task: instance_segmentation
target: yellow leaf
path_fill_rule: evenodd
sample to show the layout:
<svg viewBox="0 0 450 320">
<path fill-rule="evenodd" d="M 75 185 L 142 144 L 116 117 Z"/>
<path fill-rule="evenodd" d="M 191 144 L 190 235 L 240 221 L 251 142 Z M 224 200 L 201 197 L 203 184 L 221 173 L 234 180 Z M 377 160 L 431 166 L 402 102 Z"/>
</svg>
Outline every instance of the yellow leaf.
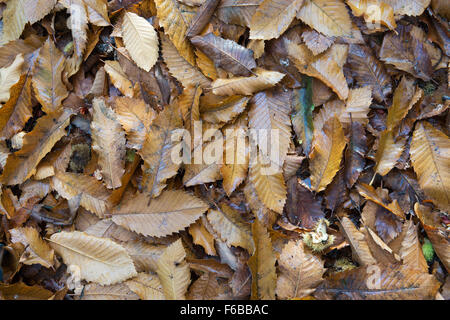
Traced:
<svg viewBox="0 0 450 320">
<path fill-rule="evenodd" d="M 302 7 L 298 12 L 296 17 L 300 19 L 306 24 L 327 36 L 344 36 L 348 37 L 351 36 L 351 20 L 347 10 L 347 8 L 342 0 L 306 0 Z"/>
<path fill-rule="evenodd" d="M 205 253 L 212 256 L 216 256 L 217 254 L 214 245 L 214 237 L 207 230 L 201 221 L 200 220 L 190 226 L 188 230 L 190 235 L 192 236 L 193 240 L 194 243 L 203 247 L 205 251 Z"/>
<path fill-rule="evenodd" d="M 384 130 L 381 134 L 379 141 L 377 152 L 375 158 L 376 165 L 374 169 L 375 172 L 383 176 L 389 173 L 395 165 L 402 154 L 405 148 L 406 141 L 407 141 L 406 137 L 401 137 L 395 140 L 393 135 L 393 131 L 389 130 Z"/>
<path fill-rule="evenodd" d="M 84 2 L 86 6 L 89 19 L 90 23 L 91 23 L 97 26 L 109 26 L 110 24 L 109 18 L 108 15 L 107 0 L 84 0 Z"/>
<path fill-rule="evenodd" d="M 334 91 L 342 101 L 348 99 L 349 89 L 343 71 L 343 66 L 347 58 L 348 48 L 346 45 L 334 44 L 329 50 L 315 57 L 305 44 L 298 45 L 288 40 L 285 40 L 287 47 L 288 56 L 292 58 L 295 65 L 300 72 L 316 78 L 322 81 Z"/>
<path fill-rule="evenodd" d="M 244 111 L 250 99 L 249 97 L 241 96 L 220 97 L 210 94 L 206 94 L 200 98 L 200 106 L 201 118 L 206 121 L 213 123 L 219 123 L 228 122 Z"/>
<path fill-rule="evenodd" d="M 49 37 L 42 48 L 40 49 L 33 74 L 32 82 L 35 94 L 42 106 L 42 110 L 47 113 L 58 111 L 61 106 L 62 101 L 68 96 L 68 92 L 62 80 L 62 73 L 64 69 L 65 58 L 61 51 L 57 49 L 50 37 Z"/>
<path fill-rule="evenodd" d="M 228 125 L 223 128 L 225 135 L 224 143 L 225 145 L 223 158 L 224 162 L 220 168 L 223 179 L 223 187 L 227 194 L 230 196 L 235 189 L 244 181 L 247 175 L 249 160 L 249 154 L 247 132 L 247 116 L 243 114 L 232 124 Z"/>
<path fill-rule="evenodd" d="M 367 24 L 375 23 L 376 24 L 381 23 L 393 31 L 397 26 L 394 17 L 394 9 L 388 4 L 382 0 L 347 0 L 347 4 L 349 5 L 353 12 L 355 16 L 363 16 Z"/>
<path fill-rule="evenodd" d="M 253 252 L 254 247 L 250 225 L 243 220 L 239 213 L 229 206 L 225 204 L 223 204 L 216 209 L 210 209 L 207 215 L 208 221 L 221 240 L 225 242 L 229 246 L 239 246 L 251 252 Z"/>
<path fill-rule="evenodd" d="M 11 237 L 11 243 L 21 243 L 26 247 L 24 254 L 23 253 L 20 261 L 26 265 L 39 264 L 47 268 L 53 267 L 54 261 L 54 252 L 46 242 L 42 240 L 39 234 L 35 228 L 29 227 L 22 228 L 18 228 L 9 230 Z"/>
<path fill-rule="evenodd" d="M 176 191 L 164 191 L 158 198 L 152 199 L 146 194 L 139 193 L 122 201 L 120 205 L 115 208 L 112 214 L 112 220 L 117 224 L 124 227 L 129 230 L 148 236 L 162 237 L 179 231 L 187 227 L 196 221 L 209 207 L 201 200 L 181 190 Z"/>
<path fill-rule="evenodd" d="M 159 54 L 159 46 L 157 34 L 152 25 L 145 19 L 134 13 L 126 12 L 123 19 L 122 30 L 123 39 L 126 48 L 130 54 L 132 59 L 135 61 L 138 66 L 148 72 L 157 61 Z"/>
<path fill-rule="evenodd" d="M 311 181 L 312 189 L 318 192 L 324 190 L 329 183 L 330 183 L 340 167 L 341 160 L 343 156 L 343 151 L 346 145 L 346 138 L 342 126 L 337 117 L 334 117 L 325 123 L 321 131 L 315 131 L 312 150 L 310 157 Z"/>
<path fill-rule="evenodd" d="M 259 68 L 254 69 L 254 75 L 249 77 L 236 77 L 228 79 L 218 79 L 214 81 L 211 85 L 213 94 L 218 95 L 230 96 L 235 95 L 252 95 L 252 94 L 274 86 L 284 77 L 284 74 L 274 71 L 270 71 Z"/>
<path fill-rule="evenodd" d="M 426 195 L 430 197 L 441 210 L 446 211 L 450 210 L 450 140 L 446 135 L 427 122 L 419 122 L 416 126 L 411 144 L 410 155 L 413 167 L 418 177 L 419 184 L 424 191 Z"/>
<path fill-rule="evenodd" d="M 150 129 L 152 123 L 157 114 L 154 110 L 141 99 L 137 99 L 126 97 L 117 97 L 115 100 L 115 105 L 114 110 L 120 123 L 126 132 L 127 136 L 127 146 L 136 150 L 140 150 Z"/>
<path fill-rule="evenodd" d="M 263 159 L 259 151 L 258 157 L 255 161 L 251 160 L 249 174 L 249 179 L 254 186 L 258 197 L 267 208 L 281 214 L 283 210 L 287 197 L 287 193 L 286 186 L 281 168 L 273 164 L 268 165 Z"/>
<path fill-rule="evenodd" d="M 137 275 L 135 268 L 131 259 L 124 248 L 110 239 L 95 237 L 79 231 L 68 232 L 54 233 L 49 240 L 51 245 L 54 249 L 63 259 L 66 265 L 76 265 L 80 270 L 80 275 L 81 279 L 98 283 L 102 285 L 109 285 L 119 283 Z"/>
<path fill-rule="evenodd" d="M 252 230 L 255 247 L 253 254 L 247 262 L 252 274 L 252 291 L 251 298 L 261 300 L 275 300 L 275 293 L 277 278 L 275 263 L 276 263 L 276 257 L 272 247 L 272 243 L 267 230 L 257 218 L 253 223 Z"/>
<path fill-rule="evenodd" d="M 91 134 L 93 142 L 92 146 L 93 150 L 97 152 L 98 156 L 98 163 L 101 169 L 102 176 L 107 188 L 112 189 L 119 188 L 122 184 L 121 179 L 125 171 L 124 167 L 126 150 L 125 145 L 125 134 L 120 125 L 114 112 L 106 105 L 105 101 L 96 97 L 93 101 L 93 119 L 91 123 Z"/>
<path fill-rule="evenodd" d="M 98 217 L 103 218 L 107 210 L 110 205 L 108 200 L 110 196 L 110 192 L 104 187 L 102 183 L 98 181 L 93 177 L 81 174 L 66 172 L 58 172 L 51 178 L 51 185 L 53 189 L 57 191 L 59 195 L 68 200 L 78 197 L 80 197 L 80 205 L 86 209 L 96 214 Z"/>
<path fill-rule="evenodd" d="M 297 12 L 303 3 L 303 0 L 264 0 L 259 6 L 254 14 L 250 23 L 250 39 L 257 39 L 268 40 L 279 37 L 289 27 Z"/>
<path fill-rule="evenodd" d="M 169 300 L 184 300 L 187 289 L 191 281 L 189 267 L 185 260 L 186 254 L 182 244 L 181 239 L 179 239 L 166 248 L 157 263 L 157 273 L 163 288 L 164 296 Z"/>
<path fill-rule="evenodd" d="M 133 85 L 124 72 L 118 61 L 113 61 L 109 60 L 105 62 L 104 69 L 108 74 L 114 86 L 120 90 L 125 96 L 129 97 L 133 97 L 134 94 Z"/>
</svg>

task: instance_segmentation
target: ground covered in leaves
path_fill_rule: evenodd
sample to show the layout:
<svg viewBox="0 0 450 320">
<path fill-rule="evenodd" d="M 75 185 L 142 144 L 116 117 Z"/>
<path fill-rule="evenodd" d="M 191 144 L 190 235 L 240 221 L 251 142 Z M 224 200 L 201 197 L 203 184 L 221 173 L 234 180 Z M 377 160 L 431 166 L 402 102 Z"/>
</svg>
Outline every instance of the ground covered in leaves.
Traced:
<svg viewBox="0 0 450 320">
<path fill-rule="evenodd" d="M 450 299 L 450 248 L 448 211 L 450 207 L 449 24 L 450 2 L 446 0 L 37 0 L 0 0 L 0 191 L 0 299 Z M 223 161 L 176 162 L 173 155 L 195 154 L 223 157 Z M 278 140 L 271 136 L 268 144 L 251 134 L 257 131 L 278 132 Z M 269 153 L 279 155 L 267 162 Z"/>
</svg>

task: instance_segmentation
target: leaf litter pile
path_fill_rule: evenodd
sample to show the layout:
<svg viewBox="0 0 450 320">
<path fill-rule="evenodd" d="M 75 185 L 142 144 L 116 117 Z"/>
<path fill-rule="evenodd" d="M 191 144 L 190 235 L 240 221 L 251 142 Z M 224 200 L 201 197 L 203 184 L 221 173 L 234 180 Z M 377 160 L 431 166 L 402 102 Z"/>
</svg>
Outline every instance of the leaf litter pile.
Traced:
<svg viewBox="0 0 450 320">
<path fill-rule="evenodd" d="M 449 30 L 450 2 L 446 0 L 20 0 L 0 0 L 0 78 L 0 213 L 0 299 L 450 299 L 449 215 L 450 201 Z M 192 154 L 210 154 L 219 144 L 225 161 L 175 162 L 172 157 L 185 145 Z M 279 139 L 268 146 L 250 134 L 256 130 L 277 131 Z M 268 175 L 263 149 L 280 155 Z M 244 147 L 238 148 L 238 132 L 244 133 Z M 200 120 L 200 135 L 194 135 Z M 176 132 L 192 133 L 188 138 Z"/>
</svg>

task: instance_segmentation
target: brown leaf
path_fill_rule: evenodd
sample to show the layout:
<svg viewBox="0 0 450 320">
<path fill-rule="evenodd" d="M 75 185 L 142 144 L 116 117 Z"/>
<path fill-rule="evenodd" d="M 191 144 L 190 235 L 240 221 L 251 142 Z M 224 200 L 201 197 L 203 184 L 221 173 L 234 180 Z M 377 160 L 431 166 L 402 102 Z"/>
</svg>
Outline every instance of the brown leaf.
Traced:
<svg viewBox="0 0 450 320">
<path fill-rule="evenodd" d="M 322 275 L 325 271 L 322 260 L 314 255 L 305 248 L 302 241 L 296 241 L 292 240 L 284 246 L 279 258 L 278 262 L 280 273 L 277 280 L 277 284 L 276 293 L 278 298 L 287 299 L 301 298 L 312 293 L 314 290 L 322 281 Z"/>
<path fill-rule="evenodd" d="M 253 53 L 252 51 L 241 46 L 234 41 L 225 39 L 218 37 L 211 33 L 209 33 L 205 36 L 197 36 L 192 38 L 191 42 L 202 51 L 211 59 L 216 63 L 214 64 L 236 75 L 249 76 L 252 72 L 251 70 L 257 66 L 253 58 Z"/>
<path fill-rule="evenodd" d="M 199 34 L 206 25 L 207 25 L 220 1 L 221 0 L 206 0 L 201 6 L 196 15 L 192 20 L 190 25 L 186 33 L 186 37 L 193 37 Z"/>
<path fill-rule="evenodd" d="M 65 128 L 69 125 L 72 112 L 67 110 L 56 114 L 49 114 L 39 119 L 34 129 L 29 133 L 24 136 L 23 146 L 20 150 L 9 156 L 1 177 L 1 182 L 8 185 L 16 184 L 20 184 L 33 175 L 36 168 L 39 162 L 52 148 L 59 139 L 65 135 Z"/>
<path fill-rule="evenodd" d="M 415 270 L 397 266 L 383 267 L 373 265 L 335 274 L 328 279 L 320 286 L 316 289 L 315 296 L 320 299 L 357 300 L 376 299 L 393 300 L 404 299 L 417 300 L 434 299 L 436 293 L 439 287 L 439 283 L 434 276 L 427 273 L 423 273 Z"/>
</svg>

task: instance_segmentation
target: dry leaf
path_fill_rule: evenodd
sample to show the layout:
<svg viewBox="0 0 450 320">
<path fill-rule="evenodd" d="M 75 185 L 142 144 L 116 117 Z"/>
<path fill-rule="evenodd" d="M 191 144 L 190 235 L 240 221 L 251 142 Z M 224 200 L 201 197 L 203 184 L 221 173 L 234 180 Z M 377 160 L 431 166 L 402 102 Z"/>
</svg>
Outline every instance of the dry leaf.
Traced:
<svg viewBox="0 0 450 320">
<path fill-rule="evenodd" d="M 81 279 L 98 283 L 102 285 L 109 285 L 121 282 L 137 275 L 135 268 L 131 259 L 124 248 L 116 243 L 109 239 L 95 237 L 79 231 L 63 232 L 53 234 L 49 240 L 52 247 L 57 253 L 63 257 L 64 262 L 68 265 L 76 265 L 80 270 Z"/>
</svg>

